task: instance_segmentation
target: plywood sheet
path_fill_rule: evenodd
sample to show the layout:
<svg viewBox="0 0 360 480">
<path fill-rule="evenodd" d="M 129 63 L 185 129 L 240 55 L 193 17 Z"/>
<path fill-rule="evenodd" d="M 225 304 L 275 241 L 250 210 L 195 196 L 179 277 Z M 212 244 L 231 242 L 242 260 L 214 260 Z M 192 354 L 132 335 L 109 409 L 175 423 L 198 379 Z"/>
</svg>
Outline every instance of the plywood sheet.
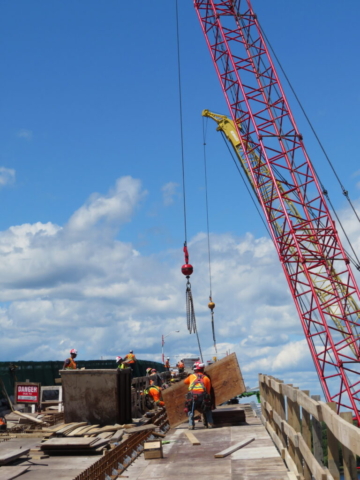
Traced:
<svg viewBox="0 0 360 480">
<path fill-rule="evenodd" d="M 5 467 L 7 466 L 2 466 L 0 469 L 0 480 L 11 480 L 19 477 L 22 473 L 26 472 L 29 468 L 29 466 L 24 467 L 14 466 L 15 467 L 11 466 Z"/>
<path fill-rule="evenodd" d="M 41 449 L 44 450 L 52 449 L 69 448 L 84 448 L 89 447 L 98 439 L 94 438 L 82 438 L 67 437 L 63 438 L 53 438 L 41 444 Z"/>
<path fill-rule="evenodd" d="M 242 393 L 246 390 L 240 368 L 235 353 L 234 353 L 205 368 L 205 373 L 210 377 L 215 398 L 214 405 L 219 405 Z M 166 407 L 169 423 L 171 427 L 176 427 L 187 420 L 187 415 L 184 410 L 185 397 L 189 387 L 182 382 L 181 382 L 163 391 L 163 397 Z"/>
<path fill-rule="evenodd" d="M 5 465 L 9 463 L 23 455 L 27 454 L 31 448 L 35 446 L 38 441 L 37 439 L 12 439 L 8 441 L 1 443 L 0 452 L 0 466 Z"/>
</svg>

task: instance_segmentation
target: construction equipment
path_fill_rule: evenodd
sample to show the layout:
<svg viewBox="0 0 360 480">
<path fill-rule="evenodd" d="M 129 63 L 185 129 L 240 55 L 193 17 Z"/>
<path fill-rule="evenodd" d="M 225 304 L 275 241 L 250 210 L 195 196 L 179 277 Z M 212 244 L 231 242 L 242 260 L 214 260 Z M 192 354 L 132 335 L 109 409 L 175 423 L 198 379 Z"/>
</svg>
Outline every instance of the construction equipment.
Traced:
<svg viewBox="0 0 360 480">
<path fill-rule="evenodd" d="M 264 39 L 260 25 L 249 0 L 194 0 L 194 4 L 231 116 L 232 123 L 213 114 L 212 118 L 217 121 L 232 144 L 261 206 L 288 283 L 326 399 L 336 403 L 338 412 L 341 407 L 350 409 L 360 426 L 359 361 L 360 293 L 350 266 L 349 258 L 342 245 L 334 221 L 331 216 L 325 198 L 327 192 L 323 190 L 305 149 L 303 138 L 296 124 Z"/>
</svg>

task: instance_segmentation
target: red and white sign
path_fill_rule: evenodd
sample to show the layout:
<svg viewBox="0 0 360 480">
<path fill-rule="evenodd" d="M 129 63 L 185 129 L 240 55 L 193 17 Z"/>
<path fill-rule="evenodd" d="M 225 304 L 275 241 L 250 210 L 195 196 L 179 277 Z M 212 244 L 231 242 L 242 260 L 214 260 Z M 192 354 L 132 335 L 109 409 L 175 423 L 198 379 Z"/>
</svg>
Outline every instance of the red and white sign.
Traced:
<svg viewBox="0 0 360 480">
<path fill-rule="evenodd" d="M 30 383 L 16 383 L 15 389 L 15 393 L 16 403 L 34 403 L 38 404 L 40 401 L 40 384 Z"/>
</svg>

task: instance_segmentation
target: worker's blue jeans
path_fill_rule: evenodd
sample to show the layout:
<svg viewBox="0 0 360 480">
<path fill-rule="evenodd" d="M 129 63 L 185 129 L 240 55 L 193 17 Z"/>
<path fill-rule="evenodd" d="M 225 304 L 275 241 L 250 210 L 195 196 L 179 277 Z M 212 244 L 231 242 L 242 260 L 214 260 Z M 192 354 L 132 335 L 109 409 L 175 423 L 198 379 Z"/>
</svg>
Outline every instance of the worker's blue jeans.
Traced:
<svg viewBox="0 0 360 480">
<path fill-rule="evenodd" d="M 190 427 L 194 427 L 195 426 L 194 415 L 195 407 L 195 403 L 193 400 L 191 407 L 188 412 L 189 424 Z M 202 412 L 205 418 L 207 424 L 213 424 L 213 420 L 212 413 L 211 409 L 203 411 Z"/>
</svg>

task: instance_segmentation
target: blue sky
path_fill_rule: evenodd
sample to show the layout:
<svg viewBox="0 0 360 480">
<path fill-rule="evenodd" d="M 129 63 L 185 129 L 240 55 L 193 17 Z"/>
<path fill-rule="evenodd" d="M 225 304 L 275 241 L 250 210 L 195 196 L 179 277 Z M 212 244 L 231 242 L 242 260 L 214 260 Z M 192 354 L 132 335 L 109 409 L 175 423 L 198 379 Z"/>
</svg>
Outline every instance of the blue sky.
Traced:
<svg viewBox="0 0 360 480">
<path fill-rule="evenodd" d="M 0 219 L 0 251 L 4 262 L 0 270 L 1 297 L 0 320 L 7 342 L 0 354 L 0 360 L 62 359 L 70 348 L 77 347 L 81 358 L 113 357 L 134 347 L 140 357 L 159 359 L 161 335 L 180 329 L 180 334 L 169 335 L 166 346 L 174 356 L 196 353 L 196 341 L 186 333 L 184 295 L 185 280 L 180 274 L 184 236 L 182 204 L 179 105 L 177 75 L 175 1 L 163 0 L 148 2 L 95 1 L 49 2 L 42 0 L 6 0 L 1 3 L 1 61 L 2 95 L 0 122 L 0 201 L 3 207 Z M 257 372 L 274 374 L 295 383 L 312 381 L 315 394 L 318 387 L 296 314 L 273 248 L 240 180 L 220 135 L 209 121 L 207 130 L 210 229 L 212 234 L 215 313 L 219 351 L 237 351 L 247 383 L 255 385 Z M 337 1 L 252 1 L 261 23 L 354 202 L 358 205 L 360 168 L 357 154 L 359 95 L 359 31 L 360 3 L 350 0 L 341 9 Z M 192 282 L 202 344 L 208 358 L 213 354 L 207 308 L 208 286 L 203 156 L 202 109 L 228 113 L 191 0 L 179 0 L 188 235 L 190 242 L 190 257 L 195 269 Z M 290 92 L 288 96 L 312 160 L 350 232 L 355 245 L 360 246 L 358 225 L 348 214 L 346 203 Z M 284 368 L 290 355 L 292 363 Z"/>
</svg>

